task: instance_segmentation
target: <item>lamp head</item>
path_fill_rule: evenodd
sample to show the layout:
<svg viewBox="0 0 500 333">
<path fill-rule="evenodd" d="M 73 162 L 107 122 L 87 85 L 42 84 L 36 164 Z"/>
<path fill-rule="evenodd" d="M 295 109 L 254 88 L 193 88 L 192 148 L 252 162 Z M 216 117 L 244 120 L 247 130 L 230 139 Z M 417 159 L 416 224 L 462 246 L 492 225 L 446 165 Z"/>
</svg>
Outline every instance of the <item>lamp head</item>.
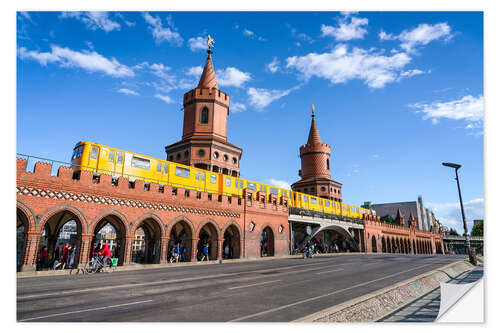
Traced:
<svg viewBox="0 0 500 333">
<path fill-rule="evenodd" d="M 461 166 L 461 165 L 453 163 L 442 163 L 443 166 L 450 167 L 455 169 L 459 169 Z"/>
</svg>

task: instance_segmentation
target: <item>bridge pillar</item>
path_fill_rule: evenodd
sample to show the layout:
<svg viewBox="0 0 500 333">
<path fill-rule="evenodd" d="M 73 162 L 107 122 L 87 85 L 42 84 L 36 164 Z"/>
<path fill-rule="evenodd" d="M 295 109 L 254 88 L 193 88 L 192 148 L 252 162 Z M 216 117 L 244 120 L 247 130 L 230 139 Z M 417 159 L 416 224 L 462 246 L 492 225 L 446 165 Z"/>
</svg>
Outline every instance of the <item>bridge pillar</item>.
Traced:
<svg viewBox="0 0 500 333">
<path fill-rule="evenodd" d="M 135 238 L 131 236 L 126 236 L 125 239 L 125 248 L 123 264 L 126 265 L 130 264 L 131 263 L 132 253 L 132 248 L 133 242 Z"/>
<path fill-rule="evenodd" d="M 23 271 L 32 271 L 36 270 L 36 265 L 35 265 L 37 257 L 38 246 L 40 237 L 42 232 L 28 232 L 26 236 L 24 255 L 23 261 L 20 270 Z"/>
<path fill-rule="evenodd" d="M 168 246 L 169 240 L 170 239 L 167 235 L 166 237 L 161 237 L 160 263 L 165 264 L 163 263 L 167 263 Z"/>
<path fill-rule="evenodd" d="M 91 242 L 93 238 L 93 234 L 82 234 L 81 239 L 80 251 L 79 255 L 78 266 L 79 268 L 83 268 L 88 261 L 89 259 L 91 244 Z"/>
<path fill-rule="evenodd" d="M 195 262 L 197 258 L 197 250 L 199 238 L 192 238 L 191 241 L 191 250 L 190 257 L 192 262 Z"/>
</svg>

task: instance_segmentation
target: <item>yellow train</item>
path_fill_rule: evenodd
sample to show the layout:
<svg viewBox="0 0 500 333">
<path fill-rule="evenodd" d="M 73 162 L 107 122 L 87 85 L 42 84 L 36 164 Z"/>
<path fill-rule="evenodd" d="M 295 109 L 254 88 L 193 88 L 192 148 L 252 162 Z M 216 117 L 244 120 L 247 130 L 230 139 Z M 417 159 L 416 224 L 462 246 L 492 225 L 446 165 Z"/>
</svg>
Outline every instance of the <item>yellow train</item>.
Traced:
<svg viewBox="0 0 500 333">
<path fill-rule="evenodd" d="M 100 174 L 108 174 L 114 177 L 124 176 L 131 180 L 140 179 L 149 182 L 231 196 L 237 196 L 241 197 L 245 188 L 249 188 L 253 190 L 266 192 L 266 198 L 271 194 L 275 194 L 279 197 L 288 197 L 290 206 L 321 212 L 346 216 L 356 218 L 361 218 L 363 214 L 367 214 L 371 211 L 360 207 L 318 197 L 253 181 L 200 169 L 169 161 L 85 141 L 80 141 L 75 146 L 71 160 L 75 173 L 84 170 Z"/>
</svg>

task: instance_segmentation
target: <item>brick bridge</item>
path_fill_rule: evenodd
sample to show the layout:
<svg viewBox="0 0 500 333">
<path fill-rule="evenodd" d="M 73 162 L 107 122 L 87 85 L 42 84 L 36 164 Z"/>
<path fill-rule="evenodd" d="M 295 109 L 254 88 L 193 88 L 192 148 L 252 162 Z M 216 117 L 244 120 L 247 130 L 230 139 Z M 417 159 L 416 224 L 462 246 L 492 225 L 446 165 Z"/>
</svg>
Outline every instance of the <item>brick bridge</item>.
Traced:
<svg viewBox="0 0 500 333">
<path fill-rule="evenodd" d="M 110 175 L 101 175 L 97 180 L 90 171 L 82 171 L 78 180 L 73 178 L 72 167 L 61 166 L 55 171 L 50 163 L 36 162 L 32 173 L 26 170 L 27 159 L 17 158 L 16 194 L 17 198 L 17 228 L 24 227 L 19 270 L 34 270 L 41 237 L 45 236 L 49 255 L 53 254 L 56 241 L 63 225 L 69 221 L 76 221 L 77 230 L 75 263 L 83 267 L 87 262 L 97 233 L 108 223 L 112 225 L 116 232 L 117 249 L 115 254 L 121 266 L 132 263 L 132 250 L 137 230 L 141 227 L 149 244 L 149 255 L 153 257 L 152 263 L 166 263 L 169 251 L 178 242 L 182 242 L 187 254 L 186 260 L 195 260 L 201 243 L 200 235 L 209 236 L 211 260 L 223 259 L 223 243 L 230 242 L 233 258 L 261 256 L 262 234 L 267 234 L 265 243 L 266 255 L 284 256 L 290 253 L 290 231 L 288 199 L 272 194 L 266 197 L 265 192 L 257 192 L 257 200 L 250 189 L 246 189 L 242 198 L 212 194 L 152 183 L 148 184 L 138 178 L 132 186 L 128 178 L 120 177 L 115 181 Z M 444 253 L 441 233 L 418 231 L 413 223 L 410 227 L 390 225 L 381 222 L 377 216 L 365 215 L 351 235 L 359 246 L 359 251 L 372 252 L 420 254 Z"/>
</svg>

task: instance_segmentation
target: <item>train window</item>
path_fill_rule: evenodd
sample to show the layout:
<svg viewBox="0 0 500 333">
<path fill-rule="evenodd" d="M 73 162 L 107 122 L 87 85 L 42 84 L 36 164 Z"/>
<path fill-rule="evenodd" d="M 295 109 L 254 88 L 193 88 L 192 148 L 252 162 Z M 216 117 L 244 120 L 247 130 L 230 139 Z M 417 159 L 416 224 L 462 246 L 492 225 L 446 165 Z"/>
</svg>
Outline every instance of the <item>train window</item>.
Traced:
<svg viewBox="0 0 500 333">
<path fill-rule="evenodd" d="M 235 179 L 234 185 L 236 189 L 237 187 L 238 189 L 238 180 Z"/>
<path fill-rule="evenodd" d="M 123 152 L 118 152 L 117 155 L 117 164 L 122 164 L 123 162 Z"/>
<path fill-rule="evenodd" d="M 330 202 L 325 200 L 325 205 L 326 207 L 330 207 Z"/>
<path fill-rule="evenodd" d="M 225 181 L 225 185 L 229 187 L 231 186 L 231 179 L 228 177 L 226 177 Z"/>
<path fill-rule="evenodd" d="M 91 154 L 90 158 L 92 159 L 96 159 L 98 154 L 98 149 L 99 151 L 98 147 L 94 147 L 93 145 L 91 152 Z"/>
<path fill-rule="evenodd" d="M 164 173 L 167 174 L 168 172 L 168 164 L 165 164 L 164 167 Z"/>
<path fill-rule="evenodd" d="M 323 205 L 323 200 L 321 198 L 319 201 L 320 205 Z"/>
<path fill-rule="evenodd" d="M 254 191 L 256 191 L 256 184 L 248 182 L 247 184 L 247 188 L 252 189 Z"/>
<path fill-rule="evenodd" d="M 159 162 L 157 162 L 157 172 L 160 172 L 161 173 L 162 164 Z"/>
<path fill-rule="evenodd" d="M 205 174 L 203 171 L 201 174 L 201 180 L 204 181 L 205 181 Z"/>
<path fill-rule="evenodd" d="M 316 198 L 311 198 L 311 203 L 313 204 L 317 204 L 317 202 Z"/>
<path fill-rule="evenodd" d="M 81 157 L 83 149 L 83 146 L 79 146 L 81 147 L 75 148 L 72 158 L 72 160 L 77 158 Z"/>
<path fill-rule="evenodd" d="M 240 186 L 240 189 L 243 189 L 243 181 L 240 181 L 240 185 L 239 183 Z"/>
<path fill-rule="evenodd" d="M 211 183 L 216 184 L 217 182 L 217 176 L 212 174 L 211 176 L 210 174 L 210 181 Z"/>
<path fill-rule="evenodd" d="M 150 160 L 134 156 L 133 158 L 132 156 L 131 165 L 133 167 L 140 168 L 149 170 L 150 168 Z"/>
<path fill-rule="evenodd" d="M 180 177 L 189 178 L 190 176 L 190 169 L 184 168 L 177 166 L 176 165 L 175 174 L 175 175 Z"/>
<path fill-rule="evenodd" d="M 111 150 L 109 154 L 109 156 L 108 161 L 110 162 L 114 162 L 115 151 Z"/>
<path fill-rule="evenodd" d="M 270 193 L 273 194 L 279 195 L 278 194 L 278 189 L 272 188 L 270 186 Z"/>
<path fill-rule="evenodd" d="M 301 195 L 299 193 L 298 197 L 298 201 L 301 201 Z"/>
<path fill-rule="evenodd" d="M 308 201 L 308 197 L 304 196 L 304 202 L 307 202 Z"/>
<path fill-rule="evenodd" d="M 200 172 L 196 171 L 195 178 L 197 180 L 199 180 L 199 173 Z"/>
</svg>

